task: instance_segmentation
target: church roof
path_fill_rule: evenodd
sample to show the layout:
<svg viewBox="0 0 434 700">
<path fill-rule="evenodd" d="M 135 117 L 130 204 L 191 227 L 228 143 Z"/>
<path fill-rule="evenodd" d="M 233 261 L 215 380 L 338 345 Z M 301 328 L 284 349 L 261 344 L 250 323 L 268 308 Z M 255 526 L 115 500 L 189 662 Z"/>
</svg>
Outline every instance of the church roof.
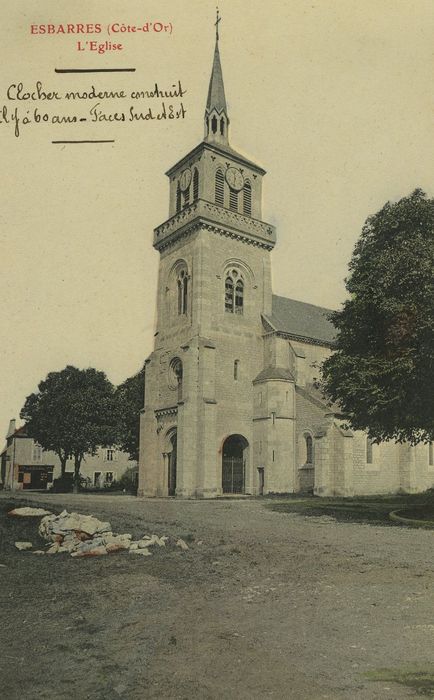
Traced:
<svg viewBox="0 0 434 700">
<path fill-rule="evenodd" d="M 216 41 L 212 71 L 209 86 L 206 108 L 207 112 L 211 112 L 214 108 L 219 113 L 227 110 L 223 79 L 218 43 L 218 38 Z"/>
<path fill-rule="evenodd" d="M 253 381 L 254 383 L 272 379 L 281 380 L 287 380 L 294 381 L 294 377 L 291 372 L 287 369 L 282 367 L 267 367 L 259 373 Z"/>
<path fill-rule="evenodd" d="M 280 296 L 273 295 L 272 300 L 272 312 L 271 316 L 266 316 L 266 321 L 272 326 L 275 331 L 285 333 L 293 337 L 301 340 L 305 339 L 328 345 L 333 345 L 336 337 L 336 332 L 335 328 L 328 317 L 332 310 L 307 303 Z"/>
</svg>

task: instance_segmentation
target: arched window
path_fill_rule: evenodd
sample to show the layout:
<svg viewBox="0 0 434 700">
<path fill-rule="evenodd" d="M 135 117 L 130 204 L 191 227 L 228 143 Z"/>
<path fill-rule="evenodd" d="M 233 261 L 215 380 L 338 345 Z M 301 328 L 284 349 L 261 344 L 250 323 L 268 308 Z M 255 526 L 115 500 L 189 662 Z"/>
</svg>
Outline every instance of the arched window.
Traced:
<svg viewBox="0 0 434 700">
<path fill-rule="evenodd" d="M 234 306 L 233 302 L 234 298 L 234 284 L 232 279 L 229 275 L 225 281 L 225 311 L 231 313 L 234 311 Z"/>
<path fill-rule="evenodd" d="M 211 122 L 212 133 L 216 134 L 217 132 L 217 119 L 214 115 Z"/>
<path fill-rule="evenodd" d="M 176 195 L 176 211 L 177 213 L 181 211 L 181 190 L 179 182 L 178 182 L 177 186 Z"/>
<path fill-rule="evenodd" d="M 174 358 L 171 362 L 169 368 L 169 386 L 177 391 L 177 397 L 178 401 L 182 400 L 182 392 L 183 370 L 182 363 L 179 358 Z"/>
<path fill-rule="evenodd" d="M 244 305 L 244 283 L 237 270 L 232 268 L 226 276 L 225 281 L 225 311 L 231 313 L 242 314 Z"/>
<path fill-rule="evenodd" d="M 373 462 L 373 440 L 367 436 L 366 441 L 366 463 L 368 464 L 372 464 Z"/>
<path fill-rule="evenodd" d="M 306 455 L 306 459 L 305 463 L 309 465 L 313 464 L 313 440 L 311 435 L 305 435 L 305 443 Z"/>
<path fill-rule="evenodd" d="M 220 134 L 223 135 L 224 135 L 224 128 L 225 124 L 224 119 L 225 118 L 221 117 L 220 122 Z"/>
<path fill-rule="evenodd" d="M 238 192 L 232 189 L 230 189 L 229 204 L 229 208 L 234 211 L 238 211 Z"/>
<path fill-rule="evenodd" d="M 239 372 L 239 366 L 240 362 L 239 360 L 235 360 L 234 363 L 234 380 L 238 380 Z"/>
<path fill-rule="evenodd" d="M 220 206 L 224 206 L 224 175 L 221 169 L 218 169 L 215 176 L 215 203 Z"/>
<path fill-rule="evenodd" d="M 251 216 L 252 212 L 252 190 L 250 182 L 246 181 L 244 185 L 243 192 L 243 213 L 248 216 Z"/>
<path fill-rule="evenodd" d="M 187 314 L 188 306 L 188 275 L 186 269 L 181 269 L 177 277 L 178 299 L 178 315 Z"/>
<path fill-rule="evenodd" d="M 197 168 L 194 169 L 193 178 L 193 201 L 197 200 L 199 196 L 199 174 Z"/>
<path fill-rule="evenodd" d="M 235 292 L 235 313 L 240 314 L 244 313 L 243 312 L 244 290 L 244 285 L 241 279 L 236 283 Z"/>
</svg>

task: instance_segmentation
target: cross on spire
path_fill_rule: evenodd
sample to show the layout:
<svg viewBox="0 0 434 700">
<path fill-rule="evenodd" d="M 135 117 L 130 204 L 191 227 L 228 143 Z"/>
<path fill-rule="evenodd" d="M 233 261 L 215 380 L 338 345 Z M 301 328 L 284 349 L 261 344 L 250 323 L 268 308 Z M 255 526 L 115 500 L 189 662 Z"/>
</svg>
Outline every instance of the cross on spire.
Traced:
<svg viewBox="0 0 434 700">
<path fill-rule="evenodd" d="M 219 23 L 221 22 L 221 18 L 220 16 L 218 7 L 216 7 L 216 20 L 215 24 L 216 30 L 216 41 L 220 40 L 219 39 Z"/>
</svg>

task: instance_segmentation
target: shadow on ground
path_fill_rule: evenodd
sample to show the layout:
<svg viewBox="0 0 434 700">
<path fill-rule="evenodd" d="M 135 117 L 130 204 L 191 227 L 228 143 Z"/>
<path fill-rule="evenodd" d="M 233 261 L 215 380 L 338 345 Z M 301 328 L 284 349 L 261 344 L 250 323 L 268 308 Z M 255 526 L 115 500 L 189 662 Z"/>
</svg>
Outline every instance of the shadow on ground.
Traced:
<svg viewBox="0 0 434 700">
<path fill-rule="evenodd" d="M 289 497 L 285 499 L 270 499 L 264 498 L 264 504 L 273 511 L 284 513 L 298 513 L 302 515 L 315 517 L 328 516 L 339 522 L 350 522 L 391 527 L 406 527 L 405 523 L 390 520 L 389 514 L 396 510 L 408 512 L 409 517 L 416 517 L 422 520 L 434 520 L 434 514 L 432 494 L 428 492 L 423 494 L 348 498 L 331 498 L 309 497 L 305 498 Z"/>
</svg>

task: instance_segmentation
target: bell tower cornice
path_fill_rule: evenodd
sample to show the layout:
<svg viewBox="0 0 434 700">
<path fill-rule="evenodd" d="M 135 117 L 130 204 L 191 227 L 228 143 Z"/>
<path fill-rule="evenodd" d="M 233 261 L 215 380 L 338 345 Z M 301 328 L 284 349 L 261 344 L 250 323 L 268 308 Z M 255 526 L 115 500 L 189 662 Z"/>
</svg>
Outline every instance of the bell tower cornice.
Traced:
<svg viewBox="0 0 434 700">
<path fill-rule="evenodd" d="M 274 248 L 276 241 L 275 227 L 267 223 L 218 206 L 208 201 L 198 200 L 162 224 L 154 230 L 154 248 L 160 252 L 171 246 L 180 239 L 185 238 L 197 231 L 202 229 L 222 236 L 235 239 L 251 245 L 269 250 Z"/>
</svg>

